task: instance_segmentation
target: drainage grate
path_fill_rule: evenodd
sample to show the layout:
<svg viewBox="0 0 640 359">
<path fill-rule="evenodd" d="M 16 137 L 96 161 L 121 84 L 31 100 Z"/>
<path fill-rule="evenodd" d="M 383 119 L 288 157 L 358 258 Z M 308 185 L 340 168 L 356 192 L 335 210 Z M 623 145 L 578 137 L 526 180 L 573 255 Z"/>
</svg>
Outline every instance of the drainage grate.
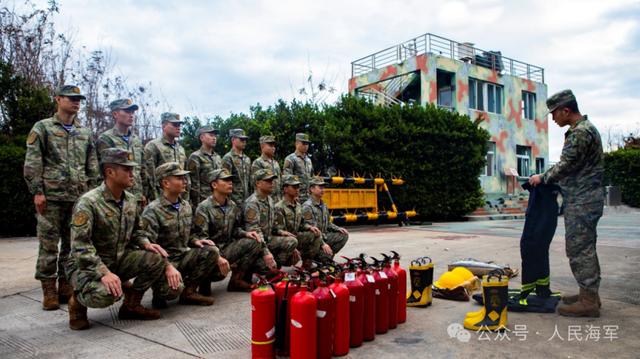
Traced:
<svg viewBox="0 0 640 359">
<path fill-rule="evenodd" d="M 0 335 L 0 357 L 7 358 L 12 358 L 31 357 L 35 356 L 37 350 L 35 346 L 26 340 L 14 336 L 8 335 Z"/>
<path fill-rule="evenodd" d="M 121 327 L 125 327 L 132 324 L 139 322 L 135 320 L 123 320 L 119 319 L 118 314 L 121 305 L 115 306 L 117 305 L 113 305 L 109 307 L 109 311 L 112 319 L 112 323 L 114 326 Z"/>
<path fill-rule="evenodd" d="M 198 354 L 214 353 L 240 349 L 245 348 L 250 344 L 250 339 L 247 331 L 236 326 L 222 326 L 214 328 L 199 327 L 183 321 L 176 321 L 176 326 L 185 337 Z"/>
</svg>

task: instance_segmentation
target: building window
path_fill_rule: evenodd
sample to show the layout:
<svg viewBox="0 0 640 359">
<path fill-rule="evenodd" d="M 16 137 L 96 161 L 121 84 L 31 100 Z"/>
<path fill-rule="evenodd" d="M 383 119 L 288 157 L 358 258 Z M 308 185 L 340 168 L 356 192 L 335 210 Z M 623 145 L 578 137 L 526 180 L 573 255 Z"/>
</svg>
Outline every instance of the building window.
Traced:
<svg viewBox="0 0 640 359">
<path fill-rule="evenodd" d="M 543 158 L 536 158 L 536 174 L 541 174 L 545 172 L 545 159 Z"/>
<path fill-rule="evenodd" d="M 451 72 L 441 70 L 437 70 L 437 106 L 451 110 L 455 109 L 454 108 L 455 88 L 455 74 Z"/>
<path fill-rule="evenodd" d="M 536 106 L 536 94 L 531 92 L 526 91 L 522 91 L 522 109 L 524 118 L 530 120 L 535 120 L 536 112 L 535 110 Z"/>
<path fill-rule="evenodd" d="M 530 177 L 530 167 L 531 151 L 531 147 L 527 146 L 523 146 L 517 145 L 516 148 L 517 170 L 520 177 Z"/>
<path fill-rule="evenodd" d="M 488 150 L 486 156 L 486 165 L 484 173 L 485 176 L 494 176 L 496 172 L 496 146 L 495 142 L 488 142 Z"/>
<path fill-rule="evenodd" d="M 491 113 L 502 114 L 503 112 L 503 87 L 500 85 L 471 78 L 469 78 L 469 108 Z"/>
</svg>

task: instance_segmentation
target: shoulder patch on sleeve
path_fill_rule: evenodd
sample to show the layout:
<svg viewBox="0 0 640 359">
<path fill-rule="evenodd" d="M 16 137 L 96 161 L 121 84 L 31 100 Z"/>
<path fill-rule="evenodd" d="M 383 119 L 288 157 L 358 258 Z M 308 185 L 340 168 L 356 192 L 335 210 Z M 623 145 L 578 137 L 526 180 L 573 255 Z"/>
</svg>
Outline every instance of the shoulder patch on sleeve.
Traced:
<svg viewBox="0 0 640 359">
<path fill-rule="evenodd" d="M 89 215 L 84 211 L 80 211 L 74 214 L 72 222 L 74 226 L 82 226 L 86 224 L 89 218 Z"/>
<path fill-rule="evenodd" d="M 36 132 L 32 130 L 29 134 L 27 140 L 27 144 L 29 145 L 33 144 L 37 140 L 37 136 L 38 136 Z"/>
<path fill-rule="evenodd" d="M 204 225 L 206 221 L 205 217 L 201 214 L 197 214 L 194 220 L 194 223 L 198 226 L 202 226 Z"/>
<path fill-rule="evenodd" d="M 194 160 L 190 160 L 189 163 L 188 170 L 193 172 L 197 171 L 198 165 L 196 161 Z"/>
<path fill-rule="evenodd" d="M 311 211 L 303 211 L 303 218 L 306 220 L 311 220 L 313 217 L 313 215 Z"/>
<path fill-rule="evenodd" d="M 249 221 L 255 221 L 257 218 L 257 212 L 252 208 L 247 208 L 245 215 L 246 215 L 246 219 Z"/>
</svg>

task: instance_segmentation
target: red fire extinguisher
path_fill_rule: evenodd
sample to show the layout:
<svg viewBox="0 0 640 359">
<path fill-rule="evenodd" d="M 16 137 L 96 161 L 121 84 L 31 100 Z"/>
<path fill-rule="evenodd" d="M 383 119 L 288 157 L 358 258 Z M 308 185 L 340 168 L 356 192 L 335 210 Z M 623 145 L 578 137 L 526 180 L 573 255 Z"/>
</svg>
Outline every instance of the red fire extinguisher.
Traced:
<svg viewBox="0 0 640 359">
<path fill-rule="evenodd" d="M 400 256 L 396 251 L 391 251 L 393 254 L 394 263 L 392 268 L 396 273 L 398 277 L 398 281 L 397 318 L 397 323 L 404 323 L 406 320 L 406 310 L 407 276 L 406 270 L 400 266 Z"/>
<path fill-rule="evenodd" d="M 363 337 L 364 341 L 371 341 L 375 339 L 375 333 L 376 311 L 375 307 L 376 301 L 375 290 L 376 288 L 375 279 L 371 272 L 367 267 L 366 262 L 362 259 L 360 259 L 360 268 L 358 278 L 363 284 L 364 288 L 364 307 L 363 330 Z"/>
<path fill-rule="evenodd" d="M 276 296 L 274 291 L 269 285 L 262 285 L 251 292 L 252 328 L 252 358 L 257 359 L 269 359 L 275 357 L 274 346 L 276 328 L 275 327 L 276 303 Z"/>
<path fill-rule="evenodd" d="M 374 259 L 373 274 L 376 284 L 375 294 L 376 296 L 376 334 L 383 334 L 388 331 L 389 319 L 389 300 L 388 296 L 389 292 L 388 284 L 388 278 L 385 272 L 379 267 L 379 261 L 374 258 L 371 259 Z"/>
<path fill-rule="evenodd" d="M 387 275 L 388 279 L 389 301 L 389 329 L 394 329 L 397 327 L 398 287 L 398 277 L 396 273 L 391 266 L 391 257 L 382 253 L 380 254 L 384 257 L 383 262 L 383 272 Z"/>
<path fill-rule="evenodd" d="M 344 272 L 344 282 L 349 290 L 350 311 L 350 347 L 359 347 L 363 342 L 363 328 L 364 306 L 364 286 L 358 279 L 355 270 L 355 263 L 349 258 L 346 265 L 350 268 Z"/>
<path fill-rule="evenodd" d="M 335 308 L 334 315 L 334 333 L 333 356 L 343 356 L 349 353 L 350 333 L 350 320 L 349 289 L 342 282 L 341 278 L 334 278 L 334 282 L 328 286 L 334 299 Z"/>
<path fill-rule="evenodd" d="M 299 285 L 294 281 L 289 280 L 289 278 L 285 278 L 275 285 L 275 291 L 277 303 L 276 330 L 276 354 L 279 356 L 289 356 L 290 340 L 290 331 L 289 327 L 290 319 L 290 305 L 292 297 L 299 291 Z"/>
<path fill-rule="evenodd" d="M 317 354 L 317 299 L 308 291 L 306 286 L 302 286 L 298 292 L 292 297 L 291 302 L 290 337 L 291 338 L 290 359 L 303 359 L 314 358 Z"/>
<path fill-rule="evenodd" d="M 329 288 L 326 285 L 322 279 L 317 282 L 316 288 L 312 293 L 317 301 L 317 356 L 318 359 L 327 359 L 331 358 L 333 352 L 334 332 L 333 328 L 334 324 L 334 299 Z"/>
</svg>

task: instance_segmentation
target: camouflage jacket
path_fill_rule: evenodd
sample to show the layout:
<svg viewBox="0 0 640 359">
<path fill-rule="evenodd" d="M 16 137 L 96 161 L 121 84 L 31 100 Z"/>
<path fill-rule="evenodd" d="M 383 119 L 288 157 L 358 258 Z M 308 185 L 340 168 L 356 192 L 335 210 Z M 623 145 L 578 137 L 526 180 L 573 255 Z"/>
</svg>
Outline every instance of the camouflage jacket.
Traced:
<svg viewBox="0 0 640 359">
<path fill-rule="evenodd" d="M 99 169 L 97 157 L 90 130 L 81 126 L 75 117 L 71 131 L 67 132 L 56 114 L 51 118 L 38 121 L 33 127 L 28 135 L 23 174 L 31 194 L 44 194 L 48 200 L 59 201 L 75 201 L 84 193 L 97 185 L 99 178 Z"/>
<path fill-rule="evenodd" d="M 208 182 L 208 174 L 213 170 L 222 168 L 222 158 L 216 153 L 213 150 L 211 154 L 205 152 L 202 148 L 190 154 L 187 164 L 187 168 L 190 172 L 191 184 L 190 200 L 194 208 L 201 202 L 211 195 L 212 191 L 209 183 Z"/>
<path fill-rule="evenodd" d="M 322 233 L 333 232 L 339 232 L 340 227 L 332 223 L 330 217 L 329 209 L 323 201 L 315 201 L 311 196 L 307 201 L 302 204 L 302 214 L 305 224 L 318 227 Z"/>
<path fill-rule="evenodd" d="M 227 199 L 225 204 L 218 203 L 212 195 L 199 204 L 195 212 L 194 218 L 191 231 L 191 241 L 206 239 L 212 240 L 221 250 L 228 244 L 237 239 L 246 237 L 246 232 L 243 230 L 241 220 L 242 216 L 241 209 L 231 199 Z"/>
<path fill-rule="evenodd" d="M 222 159 L 222 167 L 228 170 L 234 176 L 233 181 L 233 192 L 230 198 L 239 205 L 242 206 L 246 198 L 250 196 L 254 187 L 255 183 L 251 184 L 251 159 L 246 155 L 237 155 L 232 148 Z"/>
<path fill-rule="evenodd" d="M 91 273 L 98 279 L 114 268 L 127 249 L 133 249 L 134 245 L 142 246 L 149 243 L 147 239 L 141 237 L 135 238 L 131 236 L 138 227 L 139 219 L 135 197 L 127 191 L 123 192 L 122 208 L 109 189 L 103 184 L 81 196 L 74 206 L 70 231 L 71 243 L 70 264 L 72 268 Z"/>
<path fill-rule="evenodd" d="M 140 228 L 135 232 L 134 237 L 139 241 L 147 241 L 158 244 L 166 250 L 169 255 L 169 260 L 174 261 L 180 259 L 182 254 L 189 250 L 190 238 L 190 232 L 192 220 L 192 210 L 190 204 L 184 200 L 180 199 L 180 209 L 176 210 L 170 202 L 163 195 L 150 203 L 144 210 L 141 217 Z"/>
<path fill-rule="evenodd" d="M 146 144 L 144 151 L 144 155 L 145 159 L 148 178 L 148 192 L 147 197 L 149 201 L 151 201 L 159 197 L 161 193 L 159 187 L 157 179 L 155 177 L 155 169 L 162 164 L 169 162 L 176 162 L 182 165 L 182 169 L 186 168 L 187 157 L 184 148 L 177 142 L 173 145 L 164 137 L 155 139 Z M 188 200 L 188 192 L 181 198 Z"/>
<path fill-rule="evenodd" d="M 283 198 L 276 204 L 275 209 L 276 214 L 275 221 L 275 226 L 278 231 L 286 231 L 295 234 L 302 231 L 308 231 L 312 225 L 303 222 L 302 211 L 302 207 L 296 200 L 292 203 Z"/>
<path fill-rule="evenodd" d="M 271 196 L 275 201 L 279 201 L 282 196 L 282 189 L 281 185 L 282 173 L 279 163 L 274 159 L 269 160 L 262 155 L 254 160 L 251 166 L 251 183 L 256 184 L 255 172 L 261 169 L 267 169 L 269 170 L 278 177 L 273 180 L 273 191 Z"/>
<path fill-rule="evenodd" d="M 564 200 L 569 204 L 584 204 L 604 201 L 603 177 L 604 173 L 603 149 L 600 135 L 598 131 L 585 115 L 576 125 L 565 132 L 565 140 L 560 161 L 546 171 L 543 175 L 543 182 L 551 184 L 556 183 L 561 186 Z"/>
<path fill-rule="evenodd" d="M 297 175 L 299 178 L 301 183 L 300 188 L 300 200 L 303 201 L 309 197 L 308 191 L 310 179 L 313 177 L 313 165 L 309 156 L 294 152 L 287 156 L 284 161 L 283 170 L 283 175 Z"/>
<path fill-rule="evenodd" d="M 148 184 L 147 173 L 145 166 L 143 145 L 139 137 L 130 131 L 129 134 L 129 141 L 126 142 L 116 127 L 106 131 L 100 135 L 96 144 L 98 159 L 100 159 L 100 153 L 107 148 L 121 148 L 132 152 L 133 156 L 133 160 L 139 164 L 139 167 L 134 169 L 134 175 L 135 183 L 128 191 L 135 195 L 136 199 L 140 202 L 143 194 L 147 193 L 148 189 L 146 188 Z"/>
</svg>

